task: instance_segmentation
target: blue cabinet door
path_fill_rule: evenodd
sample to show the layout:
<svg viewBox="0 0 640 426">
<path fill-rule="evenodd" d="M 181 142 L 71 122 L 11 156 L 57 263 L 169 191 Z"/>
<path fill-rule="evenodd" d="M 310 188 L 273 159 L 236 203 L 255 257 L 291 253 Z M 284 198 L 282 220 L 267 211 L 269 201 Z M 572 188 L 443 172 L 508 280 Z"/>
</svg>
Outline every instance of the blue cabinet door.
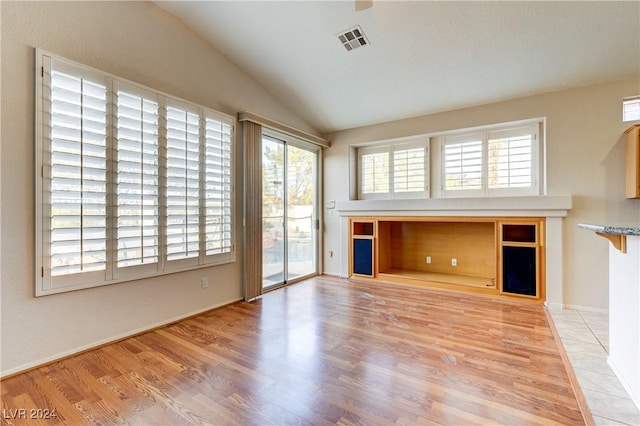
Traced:
<svg viewBox="0 0 640 426">
<path fill-rule="evenodd" d="M 361 275 L 373 276 L 373 239 L 363 239 L 353 238 L 353 273 Z"/>
<path fill-rule="evenodd" d="M 536 251 L 536 247 L 521 247 L 503 246 L 503 282 L 502 284 L 503 292 L 510 293 L 533 296 L 537 296 L 537 278 Z"/>
</svg>

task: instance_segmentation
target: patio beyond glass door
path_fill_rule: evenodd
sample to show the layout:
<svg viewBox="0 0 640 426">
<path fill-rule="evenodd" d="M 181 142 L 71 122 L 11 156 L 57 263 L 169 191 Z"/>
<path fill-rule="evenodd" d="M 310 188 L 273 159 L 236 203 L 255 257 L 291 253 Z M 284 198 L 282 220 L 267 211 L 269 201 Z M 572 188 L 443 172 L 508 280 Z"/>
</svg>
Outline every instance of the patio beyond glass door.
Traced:
<svg viewBox="0 0 640 426">
<path fill-rule="evenodd" d="M 287 202 L 286 206 L 287 218 L 287 246 L 287 281 L 291 281 L 317 272 L 316 263 L 316 239 L 317 233 L 315 204 L 316 172 L 315 174 L 316 153 L 287 144 L 287 153 L 286 157 L 287 163 L 286 171 L 287 177 Z"/>
<path fill-rule="evenodd" d="M 317 152 L 289 144 L 277 139 L 265 136 L 262 141 L 262 194 L 263 269 L 263 289 L 286 284 L 297 279 L 312 275 L 317 272 L 316 259 L 317 255 L 316 190 L 316 174 Z"/>
</svg>

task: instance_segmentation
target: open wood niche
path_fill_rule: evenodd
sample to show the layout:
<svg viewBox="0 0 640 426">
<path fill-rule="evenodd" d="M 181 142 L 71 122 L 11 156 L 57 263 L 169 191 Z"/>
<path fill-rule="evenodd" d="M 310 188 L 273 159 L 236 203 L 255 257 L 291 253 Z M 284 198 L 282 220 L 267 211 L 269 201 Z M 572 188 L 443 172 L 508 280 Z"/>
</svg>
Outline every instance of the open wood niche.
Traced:
<svg viewBox="0 0 640 426">
<path fill-rule="evenodd" d="M 429 217 L 351 218 L 351 232 L 350 275 L 355 278 L 369 279 L 508 297 L 540 300 L 544 293 L 542 284 L 541 230 L 545 219 L 455 217 L 437 218 Z M 517 253 L 513 250 L 529 250 L 531 255 Z M 362 263 L 370 267 L 361 269 Z"/>
</svg>

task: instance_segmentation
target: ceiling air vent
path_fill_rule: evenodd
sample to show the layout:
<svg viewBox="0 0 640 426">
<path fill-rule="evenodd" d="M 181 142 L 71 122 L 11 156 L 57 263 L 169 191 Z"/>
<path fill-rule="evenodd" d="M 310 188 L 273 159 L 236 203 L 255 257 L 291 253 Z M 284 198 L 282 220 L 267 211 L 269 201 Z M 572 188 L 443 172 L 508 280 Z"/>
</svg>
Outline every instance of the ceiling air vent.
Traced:
<svg viewBox="0 0 640 426">
<path fill-rule="evenodd" d="M 368 45 L 369 43 L 360 27 L 357 26 L 338 35 L 340 41 L 347 51 L 349 51 Z"/>
</svg>

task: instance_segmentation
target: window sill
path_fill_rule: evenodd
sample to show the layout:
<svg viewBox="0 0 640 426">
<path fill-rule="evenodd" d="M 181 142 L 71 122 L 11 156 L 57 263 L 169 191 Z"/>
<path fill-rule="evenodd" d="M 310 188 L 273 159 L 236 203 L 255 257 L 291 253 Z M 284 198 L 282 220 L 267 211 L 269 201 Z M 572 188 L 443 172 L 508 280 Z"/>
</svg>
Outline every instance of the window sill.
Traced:
<svg viewBox="0 0 640 426">
<path fill-rule="evenodd" d="M 413 216 L 471 216 L 542 217 L 566 217 L 572 206 L 572 195 L 546 195 L 542 196 L 479 197 L 461 198 L 444 198 L 392 200 L 358 200 L 337 202 L 336 209 L 341 217 L 363 215 L 390 216 L 394 215 Z"/>
</svg>

